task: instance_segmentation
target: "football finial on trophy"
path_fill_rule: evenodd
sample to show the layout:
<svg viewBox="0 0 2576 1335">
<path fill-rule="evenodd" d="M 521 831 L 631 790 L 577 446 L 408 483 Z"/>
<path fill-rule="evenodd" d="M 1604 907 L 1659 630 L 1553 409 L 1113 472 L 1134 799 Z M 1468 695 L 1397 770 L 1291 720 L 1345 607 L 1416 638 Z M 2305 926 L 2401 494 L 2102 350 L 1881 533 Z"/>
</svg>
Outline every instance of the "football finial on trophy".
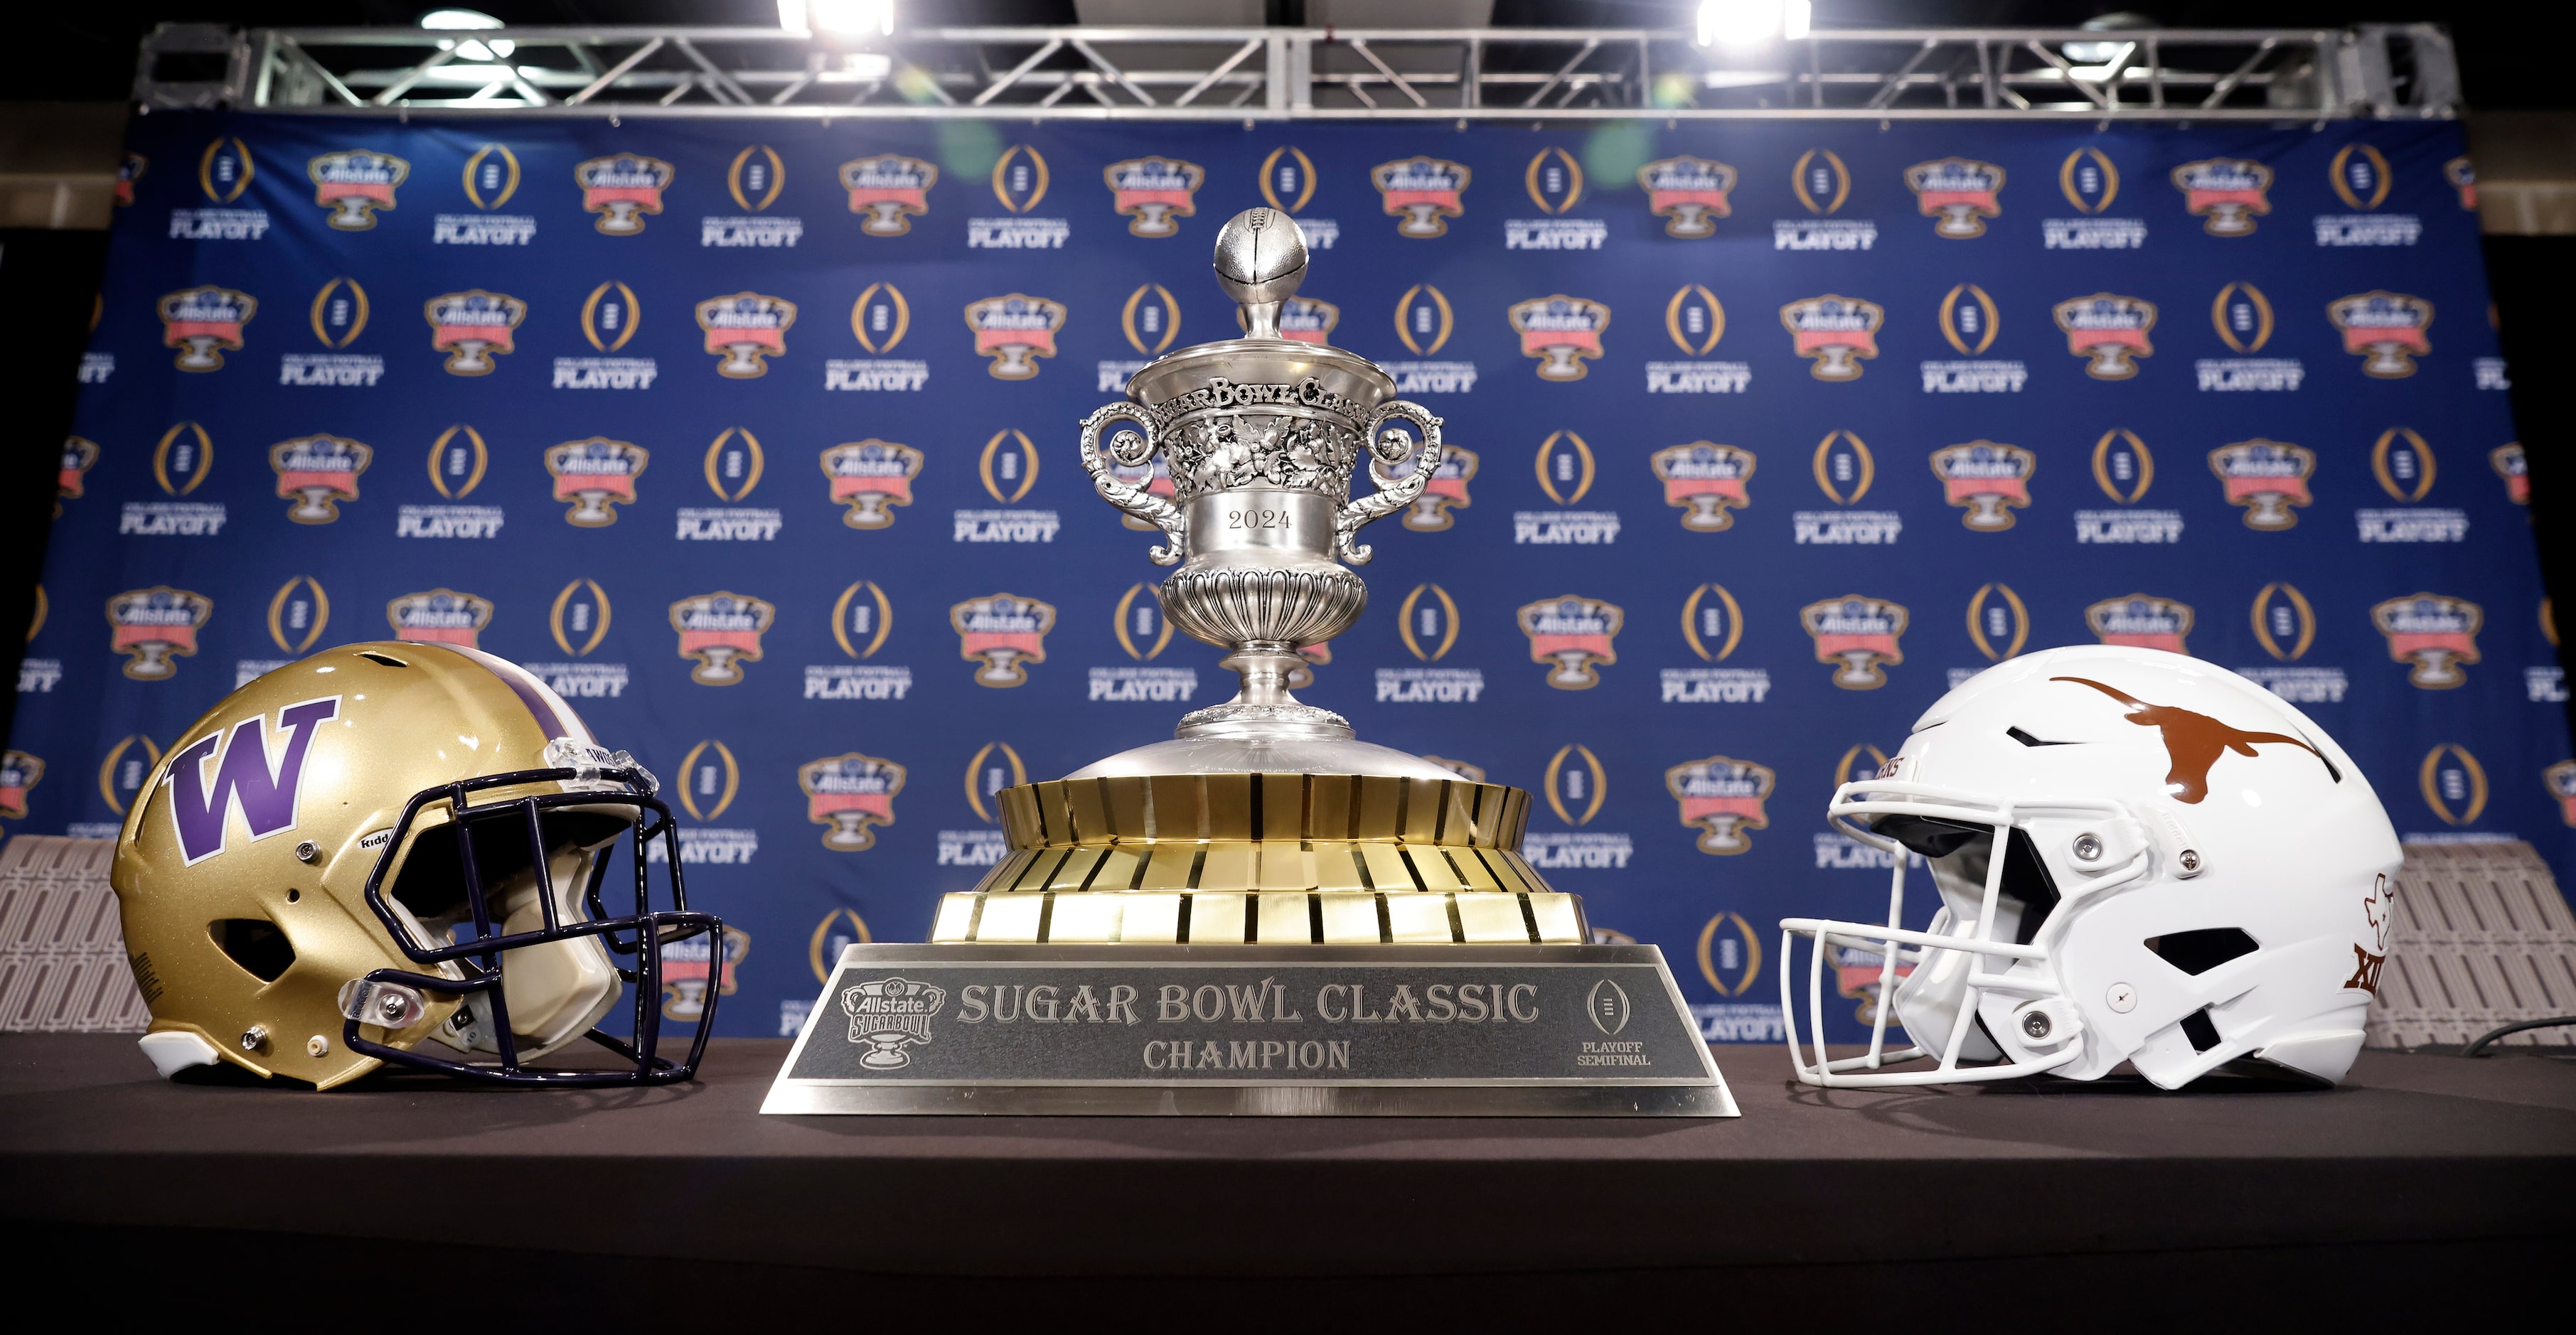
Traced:
<svg viewBox="0 0 2576 1335">
<path fill-rule="evenodd" d="M 1233 700 L 1185 716 L 1177 738 L 1349 740 L 1350 725 L 1336 713 L 1298 703 L 1287 689 L 1301 646 L 1327 641 L 1349 628 L 1367 604 L 1365 584 L 1342 563 L 1366 564 L 1372 551 L 1352 540 L 1360 527 L 1412 504 L 1441 462 L 1440 418 L 1395 397 L 1392 377 L 1355 353 L 1279 337 L 1279 312 L 1306 276 L 1308 248 L 1292 217 L 1257 207 L 1234 216 L 1219 232 L 1213 261 L 1218 282 L 1240 304 L 1247 337 L 1189 348 L 1152 363 L 1130 380 L 1129 401 L 1095 411 L 1082 425 L 1081 456 L 1101 495 L 1128 513 L 1154 524 L 1172 540 L 1150 552 L 1155 563 L 1182 566 L 1158 590 L 1165 615 L 1185 633 L 1231 651 L 1222 664 L 1240 674 L 1241 690 Z M 1120 478 L 1117 466 L 1133 474 L 1162 454 L 1175 491 L 1168 501 Z M 1352 500 L 1352 476 L 1364 457 L 1376 490 Z M 1103 446 L 1102 430 L 1121 420 L 1143 428 L 1118 430 Z"/>
</svg>

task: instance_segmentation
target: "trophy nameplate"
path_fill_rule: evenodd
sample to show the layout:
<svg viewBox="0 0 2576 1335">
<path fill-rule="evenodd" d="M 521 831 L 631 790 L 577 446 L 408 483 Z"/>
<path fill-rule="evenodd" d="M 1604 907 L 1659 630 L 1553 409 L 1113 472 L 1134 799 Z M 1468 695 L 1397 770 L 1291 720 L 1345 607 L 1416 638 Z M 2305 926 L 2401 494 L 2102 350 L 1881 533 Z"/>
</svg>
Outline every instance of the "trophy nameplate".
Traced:
<svg viewBox="0 0 2576 1335">
<path fill-rule="evenodd" d="M 1357 740 L 1346 718 L 1291 696 L 1305 647 L 1327 642 L 1355 623 L 1367 602 L 1359 528 L 1412 506 L 1442 462 L 1441 418 L 1398 398 L 1389 373 L 1350 351 L 1280 337 L 1279 311 L 1304 278 L 1308 250 L 1293 218 L 1253 208 L 1220 229 L 1215 266 L 1247 336 L 1171 352 L 1131 376 L 1125 398 L 1081 422 L 1080 458 L 1102 497 L 1167 538 L 1149 557 L 1176 570 L 1155 592 L 1170 625 L 1227 651 L 1242 687 L 1232 700 L 1186 714 L 1172 737 L 997 795 L 1009 854 L 972 890 L 943 895 L 927 945 L 848 947 L 764 1112 L 1735 1116 L 1734 1105 L 1655 946 L 1593 946 L 1579 897 L 1553 889 L 1520 853 L 1530 793 L 1469 779 L 1420 757 Z M 1046 989 L 1105 1008 L 1119 987 L 1150 1001 L 1177 986 L 1193 998 L 1257 984 L 1273 987 L 1283 1009 L 1268 1021 L 1151 1018 L 1001 1024 L 990 1015 L 991 988 Z M 1307 1069 L 1151 1065 L 1187 1036 L 1190 1054 L 1268 1054 L 1293 1031 L 1295 1058 L 1313 1042 L 1325 1065 Z M 1397 1022 L 1329 1019 L 1337 986 L 1404 1003 Z M 1461 1023 L 1466 987 L 1498 987 L 1504 1019 Z M 1353 476 L 1364 467 L 1375 490 L 1354 497 Z"/>
</svg>

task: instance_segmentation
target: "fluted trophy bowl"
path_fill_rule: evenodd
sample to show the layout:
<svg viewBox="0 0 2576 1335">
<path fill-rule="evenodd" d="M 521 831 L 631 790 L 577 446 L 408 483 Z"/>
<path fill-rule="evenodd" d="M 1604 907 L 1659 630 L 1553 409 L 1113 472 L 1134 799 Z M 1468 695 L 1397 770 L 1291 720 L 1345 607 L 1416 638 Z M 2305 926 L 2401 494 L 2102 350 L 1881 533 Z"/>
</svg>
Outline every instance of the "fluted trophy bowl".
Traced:
<svg viewBox="0 0 2576 1335">
<path fill-rule="evenodd" d="M 1169 540 L 1148 553 L 1157 564 L 1180 566 L 1158 589 L 1168 621 L 1196 639 L 1231 650 L 1223 662 L 1243 679 L 1235 699 L 1184 716 L 1177 741 L 1347 742 L 1353 731 L 1340 715 L 1295 701 L 1285 682 L 1302 663 L 1296 649 L 1333 638 L 1353 625 L 1368 601 L 1364 582 L 1347 566 L 1367 564 L 1372 550 L 1354 540 L 1360 527 L 1412 504 L 1441 463 L 1441 421 L 1417 405 L 1396 399 L 1393 377 L 1356 353 L 1279 337 L 1278 311 L 1305 276 L 1307 250 L 1293 218 L 1259 207 L 1237 215 L 1219 233 L 1216 262 L 1218 280 L 1240 304 L 1247 337 L 1188 348 L 1160 359 L 1130 377 L 1126 401 L 1100 408 L 1082 423 L 1081 457 L 1099 492 L 1115 506 L 1158 527 Z M 1126 479 L 1150 478 L 1158 455 L 1173 490 L 1169 499 Z M 1354 500 L 1351 485 L 1364 460 L 1375 491 Z"/>
</svg>

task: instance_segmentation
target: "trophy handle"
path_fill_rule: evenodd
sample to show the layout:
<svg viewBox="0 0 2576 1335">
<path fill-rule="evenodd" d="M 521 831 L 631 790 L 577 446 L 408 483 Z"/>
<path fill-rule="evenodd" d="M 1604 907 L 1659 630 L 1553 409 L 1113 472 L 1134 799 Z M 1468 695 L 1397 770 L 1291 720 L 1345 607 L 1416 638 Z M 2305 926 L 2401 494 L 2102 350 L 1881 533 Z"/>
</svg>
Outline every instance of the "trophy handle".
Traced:
<svg viewBox="0 0 2576 1335">
<path fill-rule="evenodd" d="M 1354 565 L 1366 565 L 1373 557 L 1373 548 L 1353 542 L 1357 530 L 1383 516 L 1405 509 L 1419 497 L 1443 459 L 1442 420 L 1412 402 L 1398 400 L 1382 405 L 1365 432 L 1370 462 L 1369 474 L 1378 489 L 1370 495 L 1350 500 L 1336 516 L 1336 552 Z M 1418 428 L 1422 436 L 1416 465 L 1409 477 L 1392 478 L 1382 470 L 1416 455 L 1417 445 L 1403 434 L 1388 428 L 1392 419 L 1402 419 Z"/>
<path fill-rule="evenodd" d="M 1179 562 L 1187 542 L 1187 515 L 1172 503 L 1118 479 L 1102 456 L 1099 435 L 1110 422 L 1124 420 L 1145 428 L 1145 432 L 1124 429 L 1110 438 L 1108 455 L 1130 468 L 1148 462 L 1160 447 L 1152 437 L 1152 428 L 1133 404 L 1115 403 L 1101 407 L 1082 421 L 1079 456 L 1100 495 L 1126 513 L 1156 525 L 1172 540 L 1169 546 L 1153 546 L 1148 553 L 1154 564 L 1168 566 Z"/>
</svg>

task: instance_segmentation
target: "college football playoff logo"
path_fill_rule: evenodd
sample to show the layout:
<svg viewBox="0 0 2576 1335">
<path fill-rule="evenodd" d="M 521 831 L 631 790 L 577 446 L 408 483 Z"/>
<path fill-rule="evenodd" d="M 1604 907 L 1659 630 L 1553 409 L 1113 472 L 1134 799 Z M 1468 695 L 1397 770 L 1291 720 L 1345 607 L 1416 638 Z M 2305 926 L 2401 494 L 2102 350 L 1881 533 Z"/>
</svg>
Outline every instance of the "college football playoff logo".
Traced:
<svg viewBox="0 0 2576 1335">
<path fill-rule="evenodd" d="M 726 378 L 747 379 L 766 375 L 766 358 L 786 354 L 784 337 L 797 317 L 797 305 L 787 299 L 747 292 L 703 300 L 696 305 L 696 318 L 705 334 L 704 351 L 722 357 L 716 369 Z"/>
<path fill-rule="evenodd" d="M 821 470 L 829 480 L 831 500 L 846 506 L 843 522 L 850 527 L 865 531 L 892 526 L 897 517 L 889 507 L 910 505 L 913 499 L 911 485 L 924 463 L 924 453 L 914 447 L 872 439 L 836 445 L 821 452 Z"/>
<path fill-rule="evenodd" d="M 157 312 L 164 326 L 163 345 L 181 350 L 175 361 L 179 369 L 194 372 L 212 372 L 224 366 L 223 351 L 239 351 L 243 345 L 243 327 L 255 316 L 259 302 L 248 294 L 228 288 L 205 286 L 174 292 L 159 298 Z"/>
<path fill-rule="evenodd" d="M 1516 609 L 1516 622 L 1530 642 L 1531 660 L 1552 667 L 1546 679 L 1549 686 L 1562 690 L 1587 690 L 1599 684 L 1598 667 L 1617 663 L 1614 641 L 1624 624 L 1624 611 L 1619 606 L 1596 599 L 1570 595 L 1533 602 Z"/>
<path fill-rule="evenodd" d="M 1695 532 L 1720 532 L 1732 527 L 1732 509 L 1750 506 L 1747 485 L 1757 463 L 1753 451 L 1703 440 L 1657 450 L 1649 459 L 1653 473 L 1662 483 L 1667 505 L 1682 509 L 1681 526 Z"/>
<path fill-rule="evenodd" d="M 1873 690 L 1886 684 L 1885 667 L 1902 664 L 1901 638 L 1911 619 L 1907 608 L 1889 601 L 1856 594 L 1812 603 L 1800 609 L 1800 623 L 1813 640 L 1816 661 L 1837 667 L 1832 683 L 1846 690 Z"/>
<path fill-rule="evenodd" d="M 2012 510 L 2030 505 L 2029 482 L 2036 470 L 2037 454 L 2021 447 L 1979 440 L 1935 450 L 1930 457 L 1931 470 L 1942 481 L 1946 503 L 1962 509 L 1962 525 L 1974 532 L 1999 532 L 2012 528 L 2016 521 Z"/>
<path fill-rule="evenodd" d="M 1747 832 L 1768 828 L 1765 801 L 1776 785 L 1776 772 L 1765 766 L 1718 755 L 1672 767 L 1666 771 L 1667 790 L 1678 801 L 1680 824 L 1700 830 L 1696 845 L 1702 853 L 1724 856 L 1746 852 L 1752 845 Z"/>
<path fill-rule="evenodd" d="M 2386 637 L 2391 660 L 2410 665 L 2408 680 L 2413 686 L 2430 690 L 2452 689 L 2466 682 L 2461 667 L 2481 661 L 2475 638 L 2483 626 L 2483 610 L 2479 605 L 2448 595 L 2420 593 L 2381 602 L 2371 608 L 2372 623 Z"/>
<path fill-rule="evenodd" d="M 1055 336 L 1065 323 L 1069 310 L 1061 303 L 1016 292 L 971 303 L 964 308 L 965 321 L 973 333 L 976 354 L 992 358 L 988 371 L 993 377 L 1006 380 L 1026 380 L 1040 373 L 1035 358 L 1056 356 Z"/>
<path fill-rule="evenodd" d="M 476 595 L 441 588 L 398 596 L 387 603 L 387 619 L 396 639 L 410 642 L 443 644 L 469 649 L 479 648 L 479 633 L 488 626 L 496 609 L 492 602 Z"/>
<path fill-rule="evenodd" d="M 632 503 L 637 499 L 636 480 L 649 464 L 649 451 L 632 443 L 596 436 L 582 440 L 563 442 L 546 450 L 542 459 L 553 478 L 553 499 L 572 502 L 565 516 L 568 523 L 585 528 L 607 527 L 617 521 L 616 503 Z"/>
<path fill-rule="evenodd" d="M 1522 353 L 1541 362 L 1535 371 L 1543 381 L 1568 382 L 1585 378 L 1588 359 L 1603 355 L 1601 336 L 1610 320 L 1611 308 L 1601 303 L 1578 297 L 1552 295 L 1513 304 L 1508 311 L 1509 323 L 1520 339 Z"/>
<path fill-rule="evenodd" d="M 198 593 L 166 586 L 124 592 L 107 599 L 106 616 L 112 627 L 111 651 L 128 656 L 123 675 L 138 681 L 163 681 L 176 674 L 175 657 L 193 656 L 198 650 L 197 632 L 212 617 L 213 601 Z"/>
<path fill-rule="evenodd" d="M 1843 383 L 1861 377 L 1864 368 L 1857 361 L 1878 357 L 1875 335 L 1884 322 L 1884 307 L 1871 302 L 1829 294 L 1788 303 L 1780 309 L 1780 318 L 1791 336 L 1796 354 L 1811 360 L 1811 376 L 1820 380 Z"/>
<path fill-rule="evenodd" d="M 2305 507 L 2313 503 L 2308 483 L 2316 466 L 2316 453 L 2304 447 L 2259 438 L 2220 447 L 2209 454 L 2210 469 L 2221 480 L 2227 502 L 2243 508 L 2245 526 L 2261 531 L 2283 531 L 2295 526 L 2298 518 L 2291 507 Z"/>
<path fill-rule="evenodd" d="M 1953 157 L 1912 165 L 1902 173 L 1907 187 L 1917 195 L 1920 214 L 1937 219 L 1934 230 L 1937 236 L 1949 239 L 1971 239 L 1985 235 L 1987 221 L 2000 215 L 1999 193 L 2005 184 L 2006 169 L 1992 163 Z"/>
<path fill-rule="evenodd" d="M 929 210 L 927 193 L 938 181 L 939 169 L 935 164 L 908 156 L 885 154 L 844 162 L 838 169 L 839 182 L 848 193 L 848 206 L 851 213 L 862 215 L 861 231 L 870 236 L 899 236 L 909 233 L 913 218 L 925 216 Z"/>
<path fill-rule="evenodd" d="M 662 194 L 675 177 L 675 167 L 661 160 L 629 153 L 586 160 L 574 168 L 576 183 L 582 190 L 582 209 L 597 215 L 594 228 L 605 235 L 624 236 L 639 234 L 644 228 L 643 215 L 659 215 L 663 210 Z"/>
<path fill-rule="evenodd" d="M 334 210 L 325 219 L 332 229 L 347 231 L 368 231 L 376 226 L 375 210 L 396 208 L 395 190 L 406 180 L 410 169 L 407 160 L 391 155 L 362 149 L 325 153 L 308 160 L 308 174 L 316 187 L 315 204 Z"/>
<path fill-rule="evenodd" d="M 492 356 L 514 352 L 514 331 L 527 315 L 528 305 L 516 297 L 477 290 L 436 296 L 424 303 L 424 315 L 433 330 L 433 349 L 448 354 L 444 369 L 455 376 L 478 376 L 490 373 L 496 365 Z"/>
<path fill-rule="evenodd" d="M 2188 604 L 2138 592 L 2124 597 L 2109 599 L 2089 605 L 2084 613 L 2086 623 L 2102 644 L 2149 648 L 2179 654 L 2187 654 L 2186 639 L 2193 626 L 2196 614 Z"/>
<path fill-rule="evenodd" d="M 848 1041 L 869 1047 L 858 1059 L 861 1067 L 871 1070 L 905 1069 L 911 1060 L 906 1048 L 931 1042 L 929 1023 L 945 1003 L 946 991 L 931 984 L 897 978 L 863 982 L 842 990 L 839 1005 L 849 1020 Z"/>
<path fill-rule="evenodd" d="M 888 760 L 853 752 L 808 762 L 798 768 L 798 781 L 807 798 L 808 822 L 826 827 L 820 842 L 835 852 L 860 852 L 874 846 L 874 828 L 895 823 L 892 802 L 905 785 L 906 767 Z"/>
<path fill-rule="evenodd" d="M 2210 159 L 2186 163 L 2173 169 L 2170 178 L 2175 187 L 2186 195 L 2186 212 L 2203 219 L 2205 233 L 2220 237 L 2241 237 L 2255 232 L 2255 218 L 2271 212 L 2268 194 L 2274 172 L 2262 163 L 2240 159 Z"/>
<path fill-rule="evenodd" d="M 1371 172 L 1372 185 L 1381 193 L 1383 212 L 1399 218 L 1398 235 L 1418 239 L 1436 238 L 1446 234 L 1449 219 L 1463 216 L 1463 193 L 1473 178 L 1469 168 L 1459 163 L 1428 157 L 1417 157 L 1377 165 Z"/>
<path fill-rule="evenodd" d="M 670 605 L 670 621 L 678 636 L 677 655 L 695 662 L 689 674 L 694 683 L 711 686 L 730 686 L 745 679 L 741 664 L 762 659 L 762 636 L 774 622 L 775 606 L 763 599 L 720 591 L 684 598 Z"/>
<path fill-rule="evenodd" d="M 338 503 L 358 500 L 358 479 L 372 461 L 372 448 L 354 440 L 328 435 L 315 435 L 281 442 L 271 447 L 270 462 L 278 477 L 277 496 L 297 502 L 287 512 L 293 522 L 309 525 L 329 524 L 339 518 Z"/>
<path fill-rule="evenodd" d="M 2365 357 L 2363 371 L 2374 378 L 2397 379 L 2412 376 L 2417 369 L 2413 358 L 2431 352 L 2427 332 L 2434 317 L 2434 305 L 2420 297 L 2378 290 L 2337 299 L 2328 305 L 2328 318 L 2342 333 L 2345 351 Z"/>
<path fill-rule="evenodd" d="M 2058 303 L 2052 310 L 2058 327 L 2067 334 L 2070 353 L 2087 358 L 2086 375 L 2103 380 L 2122 380 L 2134 377 L 2139 369 L 2136 360 L 2153 354 L 2149 336 L 2157 316 L 2156 306 L 2141 299 L 2107 293 L 2098 293 Z"/>
<path fill-rule="evenodd" d="M 1196 164 L 1157 156 L 1114 162 L 1103 169 L 1104 182 L 1113 194 L 1114 211 L 1129 218 L 1128 230 L 1135 236 L 1159 239 L 1177 235 L 1177 218 L 1195 216 L 1194 194 L 1205 182 L 1205 170 Z"/>
<path fill-rule="evenodd" d="M 1056 621 L 1056 609 L 1048 603 L 1004 593 L 962 601 L 951 608 L 951 626 L 961 637 L 961 658 L 981 664 L 973 678 L 978 685 L 997 688 L 1017 687 L 1027 680 L 1024 664 L 1046 662 L 1044 639 Z"/>
<path fill-rule="evenodd" d="M 1702 239 L 1716 234 L 1712 219 L 1730 216 L 1729 196 L 1739 177 L 1734 167 L 1724 163 L 1689 155 L 1651 161 L 1639 169 L 1637 183 L 1647 192 L 1650 213 L 1665 220 L 1666 235 L 1682 239 Z"/>
</svg>

